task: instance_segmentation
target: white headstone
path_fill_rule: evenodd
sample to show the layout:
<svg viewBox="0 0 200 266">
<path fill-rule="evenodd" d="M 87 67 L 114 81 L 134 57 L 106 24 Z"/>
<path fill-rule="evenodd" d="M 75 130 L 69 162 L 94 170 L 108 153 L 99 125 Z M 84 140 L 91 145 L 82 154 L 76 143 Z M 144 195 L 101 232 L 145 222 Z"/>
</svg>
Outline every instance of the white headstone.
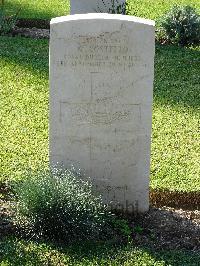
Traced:
<svg viewBox="0 0 200 266">
<path fill-rule="evenodd" d="M 109 13 L 109 9 L 112 9 L 112 7 L 116 8 L 117 6 L 122 4 L 125 3 L 126 0 L 113 0 L 115 1 L 109 0 L 70 0 L 70 13 L 73 14 L 93 13 Z"/>
<path fill-rule="evenodd" d="M 111 207 L 131 212 L 146 212 L 149 207 L 149 186 L 150 152 L 152 116 L 152 105 L 154 62 L 154 22 L 152 21 L 129 16 L 102 14 L 87 14 L 83 15 L 74 15 L 52 19 L 51 24 L 50 52 L 50 164 L 60 163 L 67 167 L 73 166 L 83 171 L 86 175 L 91 177 L 97 189 L 102 195 L 105 203 L 110 203 Z"/>
</svg>

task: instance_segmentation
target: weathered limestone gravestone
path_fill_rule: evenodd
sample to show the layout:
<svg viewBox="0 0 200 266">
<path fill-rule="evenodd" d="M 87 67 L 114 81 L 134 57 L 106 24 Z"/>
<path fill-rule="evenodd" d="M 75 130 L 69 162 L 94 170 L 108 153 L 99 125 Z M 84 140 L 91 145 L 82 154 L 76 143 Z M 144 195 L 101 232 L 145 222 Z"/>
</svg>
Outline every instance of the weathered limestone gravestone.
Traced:
<svg viewBox="0 0 200 266">
<path fill-rule="evenodd" d="M 98 12 L 102 13 L 103 12 L 108 13 L 109 8 L 113 7 L 112 6 L 112 1 L 110 0 L 74 0 L 70 0 L 70 7 L 71 5 L 70 12 L 71 14 L 75 14 L 92 13 L 96 13 L 94 12 L 100 13 Z M 114 5 L 125 3 L 126 0 L 115 0 Z"/>
<path fill-rule="evenodd" d="M 52 164 L 59 163 L 67 167 L 73 166 L 84 171 L 86 175 L 91 177 L 98 191 L 100 191 L 106 203 L 110 203 L 111 207 L 131 212 L 137 211 L 142 212 L 147 211 L 149 207 L 149 179 L 152 112 L 152 101 L 154 62 L 154 25 L 153 21 L 128 16 L 104 14 L 87 14 L 85 15 L 76 15 L 52 19 L 51 24 L 50 51 L 50 160 Z"/>
</svg>

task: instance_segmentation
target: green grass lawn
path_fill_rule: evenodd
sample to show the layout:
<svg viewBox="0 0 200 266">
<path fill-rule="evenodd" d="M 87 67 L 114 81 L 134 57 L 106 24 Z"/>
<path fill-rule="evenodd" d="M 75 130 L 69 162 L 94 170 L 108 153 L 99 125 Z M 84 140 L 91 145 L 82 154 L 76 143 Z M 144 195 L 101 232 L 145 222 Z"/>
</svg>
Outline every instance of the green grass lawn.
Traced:
<svg viewBox="0 0 200 266">
<path fill-rule="evenodd" d="M 200 259 L 200 255 L 196 253 L 179 251 L 176 250 L 172 251 L 161 250 L 163 251 L 155 251 L 141 247 L 136 247 L 132 244 L 121 245 L 115 246 L 104 243 L 100 244 L 87 243 L 79 245 L 78 244 L 60 249 L 43 243 L 37 244 L 33 242 L 24 241 L 20 241 L 16 239 L 6 239 L 0 246 L 0 254 L 2 257 L 2 261 L 1 266 L 9 266 L 13 265 L 20 266 L 42 265 L 57 266 L 71 265 L 78 266 L 104 266 L 118 266 L 116 265 L 125 266 L 199 266 Z"/>
<path fill-rule="evenodd" d="M 200 75 L 200 48 L 184 48 L 172 46 L 163 46 L 157 45 L 156 50 L 154 96 L 153 119 L 152 149 L 151 164 L 151 187 L 167 189 L 179 191 L 200 191 L 200 168 L 199 164 L 200 144 L 199 132 L 200 110 Z M 36 168 L 48 163 L 48 40 L 36 40 L 21 38 L 0 37 L 0 119 L 1 123 L 0 132 L 1 139 L 0 144 L 0 180 L 11 180 L 20 177 L 23 170 L 29 168 Z"/>
<path fill-rule="evenodd" d="M 19 176 L 21 170 L 24 166 L 34 168 L 48 162 L 48 157 L 48 45 L 47 41 L 36 41 L 31 39 L 17 38 L 12 38 L 0 37 L 0 114 L 1 124 L 0 133 L 1 137 L 0 148 L 0 171 L 1 175 L 0 179 L 11 179 L 15 176 Z"/>
<path fill-rule="evenodd" d="M 41 18 L 50 19 L 50 18 L 69 14 L 70 7 L 69 6 L 69 0 L 53 0 L 55 1 L 48 0 L 44 1 L 36 0 L 5 0 L 5 6 L 8 11 L 18 10 L 21 9 L 20 13 L 20 17 L 33 18 Z M 129 0 L 132 15 L 139 16 L 147 18 L 156 19 L 164 14 L 169 10 L 171 6 L 177 4 L 177 0 Z M 178 3 L 180 5 L 190 5 L 196 7 L 200 11 L 200 0 L 179 0 Z"/>
<path fill-rule="evenodd" d="M 154 96 L 153 121 L 152 147 L 151 168 L 151 188 L 166 188 L 173 190 L 191 191 L 200 190 L 200 168 L 199 164 L 200 150 L 200 133 L 199 129 L 200 115 L 200 47 L 196 48 L 179 48 L 175 46 L 158 46 L 156 50 L 155 69 Z"/>
</svg>

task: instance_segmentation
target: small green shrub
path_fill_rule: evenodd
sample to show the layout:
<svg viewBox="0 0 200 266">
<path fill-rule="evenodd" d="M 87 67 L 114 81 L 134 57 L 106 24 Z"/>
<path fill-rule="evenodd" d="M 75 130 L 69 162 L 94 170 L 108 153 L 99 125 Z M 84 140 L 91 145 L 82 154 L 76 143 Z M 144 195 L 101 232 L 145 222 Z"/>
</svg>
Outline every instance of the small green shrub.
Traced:
<svg viewBox="0 0 200 266">
<path fill-rule="evenodd" d="M 4 8 L 1 8 L 0 11 L 0 34 L 6 34 L 12 31 L 16 24 L 18 16 L 18 12 L 12 15 L 9 15 L 9 16 L 5 14 Z"/>
<path fill-rule="evenodd" d="M 174 6 L 165 16 L 158 21 L 159 27 L 158 34 L 163 35 L 169 41 L 173 43 L 184 45 L 191 44 L 195 44 L 200 42 L 200 16 L 193 7 L 187 6 Z"/>
<path fill-rule="evenodd" d="M 140 226 L 139 225 L 134 227 L 134 232 L 137 233 L 141 234 L 142 233 L 144 229 Z"/>
<path fill-rule="evenodd" d="M 89 181 L 84 181 L 76 177 L 76 174 L 68 170 L 56 169 L 34 172 L 28 172 L 20 183 L 14 186 L 17 201 L 16 210 L 17 223 L 28 229 L 33 233 L 51 240 L 62 241 L 66 241 L 70 239 L 80 240 L 81 239 L 97 239 L 105 232 L 106 224 L 109 215 L 111 215 L 103 205 L 100 196 L 95 196 L 92 192 L 92 187 Z"/>
<path fill-rule="evenodd" d="M 119 218 L 114 217 L 110 219 L 110 223 L 111 223 L 113 228 L 115 228 L 118 232 L 124 236 L 129 238 L 131 236 L 132 232 L 132 231 L 129 225 L 127 220 L 120 218 Z"/>
</svg>

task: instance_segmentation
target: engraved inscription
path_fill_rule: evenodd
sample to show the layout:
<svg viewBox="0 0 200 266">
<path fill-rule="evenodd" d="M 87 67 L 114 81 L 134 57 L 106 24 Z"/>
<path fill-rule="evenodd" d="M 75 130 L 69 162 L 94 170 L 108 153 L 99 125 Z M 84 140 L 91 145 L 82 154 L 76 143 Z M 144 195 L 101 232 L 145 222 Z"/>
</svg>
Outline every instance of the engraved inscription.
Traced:
<svg viewBox="0 0 200 266">
<path fill-rule="evenodd" d="M 63 60 L 57 62 L 57 66 L 64 66 L 64 67 L 68 66 L 74 68 L 79 66 L 80 67 L 96 67 L 100 68 L 105 67 L 116 67 L 125 69 L 129 69 L 134 67 L 137 65 L 139 58 L 135 56 L 125 55 L 121 55 L 113 56 L 113 54 L 107 55 L 103 55 L 99 56 L 95 54 L 84 54 L 78 53 L 74 55 L 65 55 Z"/>
<path fill-rule="evenodd" d="M 82 103 L 77 103 L 61 102 L 60 114 L 61 122 L 65 123 L 68 119 L 74 124 L 81 125 L 79 124 L 100 125 L 111 125 L 116 123 L 120 121 L 122 123 L 127 123 L 131 122 L 139 126 L 140 118 L 140 105 L 122 104 L 112 104 L 108 105 L 104 104 Z"/>
<path fill-rule="evenodd" d="M 54 62 L 58 67 L 71 67 L 72 69 L 80 67 L 103 68 L 120 68 L 124 70 L 130 70 L 134 67 L 136 67 L 138 63 L 141 59 L 138 54 L 133 54 L 132 48 L 129 43 L 128 33 L 124 33 L 124 39 L 122 33 L 117 31 L 112 33 L 105 32 L 97 36 L 79 36 L 75 37 L 71 40 L 67 39 L 63 39 L 63 42 L 65 42 L 65 46 L 68 47 L 68 41 L 73 47 L 69 54 L 69 49 L 66 49 L 62 57 Z"/>
</svg>

